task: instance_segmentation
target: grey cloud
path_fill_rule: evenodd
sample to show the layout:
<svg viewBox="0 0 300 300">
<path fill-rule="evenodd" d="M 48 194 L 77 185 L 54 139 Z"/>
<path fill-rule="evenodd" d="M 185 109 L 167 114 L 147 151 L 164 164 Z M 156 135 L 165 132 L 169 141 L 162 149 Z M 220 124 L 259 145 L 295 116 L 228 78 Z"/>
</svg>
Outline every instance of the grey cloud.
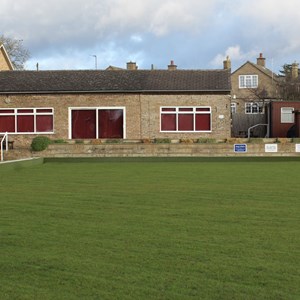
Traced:
<svg viewBox="0 0 300 300">
<path fill-rule="evenodd" d="M 24 40 L 24 44 L 32 53 L 33 59 L 44 61 L 47 67 L 55 67 L 55 59 L 59 62 L 64 61 L 64 67 L 75 66 L 81 67 L 90 64 L 90 54 L 97 53 L 103 62 L 116 65 L 129 59 L 139 59 L 141 65 L 149 67 L 152 62 L 162 68 L 172 59 L 177 60 L 179 65 L 185 67 L 208 68 L 212 66 L 220 67 L 218 63 L 212 64 L 214 58 L 225 54 L 227 49 L 239 44 L 242 53 L 246 54 L 261 51 L 266 53 L 282 64 L 280 60 L 289 59 L 294 56 L 294 60 L 299 60 L 300 46 L 298 39 L 298 29 L 300 25 L 299 10 L 295 9 L 298 5 L 298 0 L 291 0 L 283 2 L 278 0 L 253 0 L 249 10 L 249 2 L 237 0 L 213 0 L 209 1 L 189 0 L 87 0 L 83 1 L 65 0 L 40 1 L 35 0 L 1 0 L 0 22 L 1 34 Z M 63 64 L 57 63 L 58 68 Z M 235 62 L 240 63 L 241 58 Z"/>
</svg>

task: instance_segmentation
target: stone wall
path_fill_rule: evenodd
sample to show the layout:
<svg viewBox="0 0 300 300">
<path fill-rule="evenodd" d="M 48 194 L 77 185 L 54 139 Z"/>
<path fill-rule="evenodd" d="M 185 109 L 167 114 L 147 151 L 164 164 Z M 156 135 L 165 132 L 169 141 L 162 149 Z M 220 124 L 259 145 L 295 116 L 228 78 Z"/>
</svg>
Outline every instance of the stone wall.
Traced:
<svg viewBox="0 0 300 300">
<path fill-rule="evenodd" d="M 265 144 L 247 144 L 247 152 L 241 153 L 237 153 L 233 150 L 235 144 L 231 143 L 207 144 L 154 144 L 144 144 L 139 143 L 135 144 L 103 144 L 99 145 L 85 144 L 61 145 L 50 145 L 47 151 L 32 153 L 32 156 L 37 157 L 235 157 L 242 157 L 246 156 L 250 157 L 257 156 L 300 156 L 300 153 L 295 151 L 296 144 L 292 143 L 287 143 L 277 144 L 278 151 L 273 153 L 265 151 Z"/>
<path fill-rule="evenodd" d="M 125 122 L 126 139 L 176 138 L 197 138 L 201 137 L 220 138 L 229 138 L 231 125 L 230 116 L 230 98 L 226 95 L 222 95 L 168 94 L 155 95 L 151 94 L 98 93 L 92 93 L 88 94 L 54 94 L 18 95 L 0 96 L 0 108 L 41 108 L 46 107 L 54 109 L 54 133 L 48 136 L 52 139 L 70 139 L 70 126 L 69 117 L 70 108 L 120 107 L 125 109 Z M 212 131 L 207 133 L 203 132 L 191 133 L 160 133 L 160 106 L 210 106 L 212 111 Z M 18 144 L 29 146 L 35 134 L 11 134 L 9 138 L 14 140 Z"/>
<path fill-rule="evenodd" d="M 6 71 L 11 70 L 10 67 L 9 63 L 6 58 L 5 52 L 4 52 L 3 48 L 0 48 L 0 71 Z"/>
<path fill-rule="evenodd" d="M 4 153 L 4 161 L 36 157 L 127 157 L 276 157 L 280 156 L 287 157 L 300 157 L 300 139 L 297 145 L 297 141 L 293 142 L 289 139 L 250 139 L 250 143 L 247 139 L 236 139 L 232 138 L 227 140 L 219 140 L 211 141 L 203 139 L 203 142 L 188 140 L 171 140 L 170 143 L 159 143 L 154 141 L 142 140 L 125 140 L 121 143 L 112 143 L 111 145 L 112 140 L 70 141 L 65 144 L 50 144 L 47 150 L 39 152 L 33 152 L 27 147 L 17 147 Z M 246 146 L 246 152 L 236 152 L 235 145 Z M 272 152 L 275 146 L 276 151 Z"/>
<path fill-rule="evenodd" d="M 241 113 L 245 113 L 245 102 L 257 101 L 261 101 L 261 98 L 274 98 L 278 97 L 278 88 L 275 79 L 272 80 L 272 77 L 267 75 L 259 70 L 249 63 L 241 68 L 234 72 L 231 77 L 232 93 L 236 98 L 232 101 L 237 103 L 237 112 Z M 239 88 L 239 75 L 258 75 L 258 89 L 244 88 Z M 259 94 L 264 90 L 266 94 L 264 96 Z"/>
</svg>

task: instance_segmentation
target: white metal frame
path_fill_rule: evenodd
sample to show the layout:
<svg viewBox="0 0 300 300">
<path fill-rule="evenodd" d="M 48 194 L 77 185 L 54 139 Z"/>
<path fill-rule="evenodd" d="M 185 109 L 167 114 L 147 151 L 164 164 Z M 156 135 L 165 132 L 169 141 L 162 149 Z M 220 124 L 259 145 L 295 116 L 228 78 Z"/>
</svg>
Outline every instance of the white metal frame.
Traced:
<svg viewBox="0 0 300 300">
<path fill-rule="evenodd" d="M 231 110 L 231 114 L 233 114 L 237 113 L 237 103 L 235 102 L 231 102 L 230 107 Z"/>
<path fill-rule="evenodd" d="M 5 150 L 8 151 L 8 133 L 6 132 L 2 138 L 0 142 L 1 159 L 2 162 L 4 160 L 3 149 L 4 151 L 3 147 L 4 141 L 6 142 L 5 146 L 6 144 Z"/>
<path fill-rule="evenodd" d="M 212 110 L 210 106 L 161 106 L 160 109 L 160 132 L 163 133 L 197 133 L 201 132 L 205 133 L 208 132 L 212 132 Z M 191 114 L 194 116 L 198 114 L 209 114 L 210 116 L 210 130 L 200 130 L 186 131 L 178 130 L 178 115 L 181 114 Z M 161 117 L 162 114 L 176 114 L 176 130 L 162 130 Z M 193 109 L 193 111 L 185 111 L 179 112 L 179 109 L 183 109 L 186 108 Z M 169 108 L 176 109 L 175 111 L 163 111 L 161 110 L 165 108 Z M 205 111 L 201 112 L 202 111 L 196 111 L 197 108 L 209 109 L 209 111 Z M 195 130 L 196 126 L 196 118 L 194 117 L 193 120 L 193 127 Z"/>
<path fill-rule="evenodd" d="M 262 102 L 258 102 L 252 101 L 254 102 L 245 102 L 245 114 L 263 114 L 264 112 L 264 107 Z M 253 112 L 253 107 L 256 106 L 257 106 L 257 110 L 258 110 L 257 112 Z M 251 111 L 249 112 L 247 112 L 247 108 L 250 108 Z M 261 108 L 261 112 L 260 110 Z"/>
<path fill-rule="evenodd" d="M 54 108 L 50 107 L 24 107 L 19 107 L 17 108 L 1 108 L 0 110 L 0 116 L 14 116 L 15 118 L 15 132 L 9 132 L 10 135 L 18 135 L 22 134 L 26 135 L 35 134 L 54 134 Z M 47 132 L 40 132 L 36 131 L 36 116 L 40 116 L 41 115 L 46 115 L 53 116 L 53 131 Z M 34 116 L 34 131 L 32 132 L 18 132 L 17 129 L 18 122 L 17 117 L 19 116 Z M 46 112 L 40 113 L 36 111 L 40 109 L 45 109 L 52 110 L 51 114 Z M 31 113 L 21 113 L 23 114 L 18 113 L 18 110 L 29 110 L 29 109 L 34 111 Z M 3 110 L 14 110 L 14 112 L 12 113 L 1 113 L 1 111 L 5 111 Z M 0 132 L 1 135 L 5 132 Z"/>
<path fill-rule="evenodd" d="M 257 88 L 258 86 L 258 75 L 244 74 L 246 75 L 239 75 L 239 87 L 240 89 L 253 88 Z"/>
<path fill-rule="evenodd" d="M 72 139 L 72 110 L 96 110 L 96 135 L 96 139 L 98 139 L 98 114 L 97 112 L 100 110 L 116 110 L 120 109 L 123 110 L 123 139 L 126 139 L 126 107 L 120 106 L 101 106 L 99 107 L 69 107 L 68 112 L 69 127 L 69 131 L 68 138 L 71 139 Z"/>
<path fill-rule="evenodd" d="M 281 123 L 286 124 L 291 123 L 289 124 L 293 124 L 295 122 L 295 118 L 294 109 L 293 107 L 281 107 L 281 111 L 280 118 Z M 283 117 L 283 116 L 287 117 L 288 115 L 289 119 L 288 121 L 288 119 Z"/>
</svg>

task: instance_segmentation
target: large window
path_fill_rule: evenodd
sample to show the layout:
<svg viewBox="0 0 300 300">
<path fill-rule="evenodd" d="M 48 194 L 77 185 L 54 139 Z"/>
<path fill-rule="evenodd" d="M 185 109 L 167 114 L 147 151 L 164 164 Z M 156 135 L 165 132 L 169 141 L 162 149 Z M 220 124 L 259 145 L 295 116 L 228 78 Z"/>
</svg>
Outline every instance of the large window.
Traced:
<svg viewBox="0 0 300 300">
<path fill-rule="evenodd" d="M 281 110 L 281 123 L 294 123 L 294 108 L 290 107 L 282 107 Z"/>
<path fill-rule="evenodd" d="M 257 102 L 247 102 L 249 103 L 245 103 L 245 113 L 248 114 L 259 114 L 263 113 L 263 103 Z"/>
<path fill-rule="evenodd" d="M 206 132 L 211 131 L 211 107 L 162 107 L 160 112 L 161 116 L 161 132 L 199 132 L 203 131 Z"/>
<path fill-rule="evenodd" d="M 125 108 L 121 107 L 110 107 L 88 108 L 81 108 L 70 108 L 70 119 L 71 123 L 70 132 L 70 138 L 75 139 L 97 139 L 116 138 L 120 139 L 125 138 L 125 131 L 124 133 L 125 125 Z"/>
<path fill-rule="evenodd" d="M 240 75 L 239 78 L 239 88 L 257 88 L 258 86 L 258 75 Z"/>
<path fill-rule="evenodd" d="M 0 133 L 6 133 L 4 132 L 15 133 L 53 133 L 53 108 L 15 108 L 11 109 L 0 109 Z"/>
</svg>

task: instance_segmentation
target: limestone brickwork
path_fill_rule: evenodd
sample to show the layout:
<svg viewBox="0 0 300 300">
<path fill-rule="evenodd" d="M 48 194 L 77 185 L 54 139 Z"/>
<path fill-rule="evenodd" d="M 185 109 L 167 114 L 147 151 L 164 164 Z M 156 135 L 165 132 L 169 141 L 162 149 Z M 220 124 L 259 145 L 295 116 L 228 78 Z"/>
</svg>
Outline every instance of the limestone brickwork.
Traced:
<svg viewBox="0 0 300 300">
<path fill-rule="evenodd" d="M 5 50 L 3 45 L 0 45 L 0 71 L 5 71 L 12 70 L 13 68 L 8 56 Z"/>
<path fill-rule="evenodd" d="M 279 98 L 279 84 L 280 80 L 276 74 L 266 67 L 266 60 L 261 53 L 257 60 L 256 64 L 248 61 L 231 74 L 231 85 L 232 89 L 231 93 L 232 97 L 232 104 L 236 106 L 236 111 L 232 115 L 232 136 L 238 136 L 242 133 L 245 133 L 252 126 L 258 124 L 263 124 L 267 122 L 267 113 L 266 104 L 271 100 Z M 258 75 L 258 88 L 239 88 L 239 75 Z M 254 103 L 258 102 L 260 106 L 264 107 L 262 113 L 246 113 L 246 103 L 250 102 Z M 266 127 L 258 127 L 253 132 L 254 136 L 263 137 L 267 134 Z"/>
<path fill-rule="evenodd" d="M 48 136 L 52 139 L 70 139 L 70 130 L 69 109 L 76 107 L 88 108 L 103 107 L 120 107 L 125 109 L 125 139 L 142 139 L 165 138 L 175 139 L 184 138 L 191 138 L 195 139 L 203 137 L 210 138 L 229 138 L 231 129 L 230 108 L 230 98 L 227 93 L 221 94 L 154 94 L 132 93 L 103 93 L 61 94 L 40 94 L 0 95 L 0 108 L 41 108 L 46 107 L 54 109 L 54 133 Z M 179 133 L 164 133 L 160 132 L 160 106 L 211 106 L 212 128 L 211 132 Z M 15 145 L 30 145 L 32 138 L 36 135 L 28 134 L 13 134 L 9 136 L 16 141 Z"/>
<path fill-rule="evenodd" d="M 279 94 L 278 85 L 275 78 L 273 78 L 265 73 L 261 71 L 252 64 L 247 62 L 245 65 L 232 74 L 231 79 L 233 102 L 237 103 L 237 113 L 245 113 L 245 102 L 260 101 L 263 99 L 277 98 Z M 239 88 L 239 75 L 258 75 L 258 89 L 244 88 Z"/>
</svg>

